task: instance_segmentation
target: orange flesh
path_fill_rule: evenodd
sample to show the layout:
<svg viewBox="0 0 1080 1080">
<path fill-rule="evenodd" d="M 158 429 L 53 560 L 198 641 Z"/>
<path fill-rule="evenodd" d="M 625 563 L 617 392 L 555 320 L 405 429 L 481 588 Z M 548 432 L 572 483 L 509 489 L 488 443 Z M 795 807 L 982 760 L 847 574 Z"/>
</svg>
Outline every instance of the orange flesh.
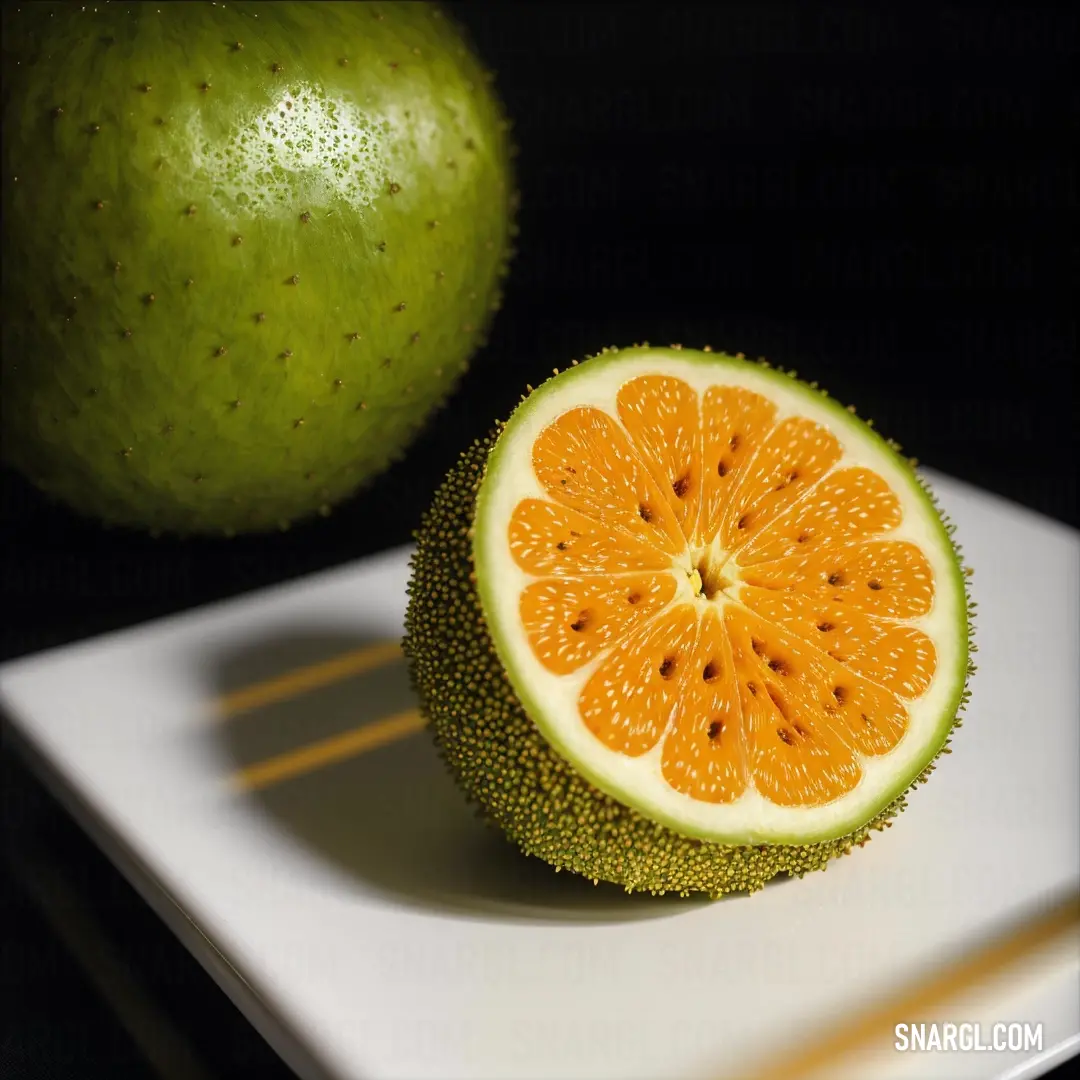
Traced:
<svg viewBox="0 0 1080 1080">
<path fill-rule="evenodd" d="M 929 613 L 935 592 L 929 561 L 914 543 L 889 538 L 903 516 L 899 502 L 882 477 L 866 467 L 841 464 L 842 448 L 828 429 L 803 416 L 778 420 L 773 402 L 744 388 L 713 386 L 703 395 L 671 376 L 649 375 L 626 382 L 617 394 L 617 419 L 594 407 L 572 408 L 543 429 L 532 447 L 532 468 L 547 498 L 523 498 L 514 509 L 508 534 L 516 564 L 533 578 L 519 596 L 519 613 L 531 650 L 547 670 L 558 676 L 585 675 L 576 703 L 581 721 L 612 752 L 636 758 L 658 748 L 661 773 L 671 788 L 703 803 L 732 803 L 752 787 L 779 806 L 820 806 L 851 792 L 862 776 L 861 758 L 887 753 L 899 743 L 909 723 L 906 705 L 927 691 L 937 659 L 931 638 L 907 621 Z"/>
</svg>

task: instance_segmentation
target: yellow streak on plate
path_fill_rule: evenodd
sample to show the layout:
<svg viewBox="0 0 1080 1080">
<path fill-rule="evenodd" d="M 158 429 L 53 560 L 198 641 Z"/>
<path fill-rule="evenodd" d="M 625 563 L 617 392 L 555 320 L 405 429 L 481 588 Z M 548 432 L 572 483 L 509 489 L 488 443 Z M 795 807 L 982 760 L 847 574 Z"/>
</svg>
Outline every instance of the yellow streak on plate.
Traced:
<svg viewBox="0 0 1080 1080">
<path fill-rule="evenodd" d="M 402 656 L 400 644 L 396 641 L 379 643 L 345 653 L 326 661 L 299 668 L 280 676 L 225 695 L 218 700 L 217 711 L 220 717 L 225 718 L 298 696 L 388 664 Z"/>
<path fill-rule="evenodd" d="M 377 748 L 421 730 L 425 723 L 419 712 L 414 709 L 398 713 L 315 743 L 268 759 L 238 771 L 233 777 L 233 785 L 244 790 L 260 789 Z"/>
<path fill-rule="evenodd" d="M 1080 928 L 1080 899 L 1071 897 L 1055 904 L 1040 916 L 964 957 L 878 1006 L 785 1057 L 750 1075 L 744 1080 L 802 1080 L 806 1077 L 832 1074 L 841 1060 L 875 1043 L 881 1046 L 891 1045 L 895 1024 L 928 1020 L 928 1013 L 967 990 L 984 985 L 1066 933 Z"/>
</svg>

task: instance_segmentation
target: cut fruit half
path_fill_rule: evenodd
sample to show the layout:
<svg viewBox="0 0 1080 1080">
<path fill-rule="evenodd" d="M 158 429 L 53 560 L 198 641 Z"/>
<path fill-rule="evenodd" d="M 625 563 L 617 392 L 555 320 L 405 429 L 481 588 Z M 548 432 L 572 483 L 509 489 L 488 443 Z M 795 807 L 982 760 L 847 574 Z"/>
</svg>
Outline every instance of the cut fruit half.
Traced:
<svg viewBox="0 0 1080 1080">
<path fill-rule="evenodd" d="M 421 706 L 443 757 L 468 798 L 523 851 L 586 877 L 658 893 L 754 891 L 778 874 L 801 876 L 860 846 L 904 809 L 907 791 L 928 778 L 968 697 L 970 623 L 964 574 L 948 528 L 909 462 L 858 418 L 816 388 L 769 366 L 703 350 L 636 348 L 606 351 L 530 390 L 507 423 L 465 452 L 440 487 L 417 533 L 403 643 Z"/>
<path fill-rule="evenodd" d="M 549 743 L 595 788 L 680 834 L 725 844 L 808 844 L 844 836 L 869 822 L 909 787 L 941 749 L 955 719 L 968 669 L 968 619 L 963 574 L 943 522 L 910 466 L 864 423 L 832 400 L 786 374 L 734 358 L 683 350 L 637 349 L 609 353 L 556 377 L 525 399 L 498 437 L 477 496 L 473 546 L 478 593 L 491 640 L 516 696 Z"/>
</svg>

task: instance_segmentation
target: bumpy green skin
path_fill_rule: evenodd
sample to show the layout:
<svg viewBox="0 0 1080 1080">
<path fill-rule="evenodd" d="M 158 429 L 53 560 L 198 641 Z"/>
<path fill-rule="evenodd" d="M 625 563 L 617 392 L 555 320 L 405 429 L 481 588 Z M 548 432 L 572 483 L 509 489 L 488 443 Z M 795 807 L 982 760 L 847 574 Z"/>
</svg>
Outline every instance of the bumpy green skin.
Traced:
<svg viewBox="0 0 1080 1080">
<path fill-rule="evenodd" d="M 110 522 L 180 533 L 263 530 L 330 508 L 388 465 L 453 387 L 495 311 L 509 253 L 514 198 L 507 127 L 484 72 L 444 13 L 423 3 L 186 3 L 23 4 L 4 11 L 3 193 L 4 281 L 3 421 L 5 458 L 45 490 L 78 510 Z"/>
<path fill-rule="evenodd" d="M 802 876 L 866 843 L 872 833 L 887 828 L 907 804 L 905 791 L 865 825 L 844 836 L 817 844 L 723 845 L 684 836 L 630 808 L 591 785 L 546 740 L 518 700 L 497 655 L 484 618 L 474 570 L 472 532 L 476 497 L 501 426 L 463 453 L 440 487 L 416 535 L 403 646 L 420 704 L 440 752 L 466 796 L 486 818 L 524 851 L 560 869 L 624 886 L 628 892 L 703 894 L 716 898 L 734 892 L 754 892 L 778 875 Z M 924 784 L 933 769 L 937 754 L 910 786 Z M 965 685 L 959 707 L 961 712 L 970 695 Z M 947 738 L 939 753 L 950 753 Z"/>
</svg>

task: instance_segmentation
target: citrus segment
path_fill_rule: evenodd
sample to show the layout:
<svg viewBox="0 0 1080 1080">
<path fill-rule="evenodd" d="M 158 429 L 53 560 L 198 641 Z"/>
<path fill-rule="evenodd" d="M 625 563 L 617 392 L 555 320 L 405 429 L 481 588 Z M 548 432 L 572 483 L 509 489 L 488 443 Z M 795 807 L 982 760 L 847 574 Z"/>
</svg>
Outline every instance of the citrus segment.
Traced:
<svg viewBox="0 0 1080 1080">
<path fill-rule="evenodd" d="M 813 711 L 805 707 L 806 694 L 797 694 L 798 681 L 808 673 L 794 651 L 773 640 L 766 646 L 745 622 L 745 620 L 726 618 L 740 691 L 749 762 L 755 786 L 767 799 L 781 806 L 796 807 L 827 804 L 853 790 L 863 773 L 849 740 L 845 738 L 835 714 L 816 702 Z"/>
<path fill-rule="evenodd" d="M 706 543 L 719 533 L 722 515 L 747 460 L 775 424 L 776 406 L 763 396 L 738 386 L 710 386 L 703 395 L 702 412 L 703 452 L 702 485 L 702 509 L 696 539 L 698 543 Z"/>
<path fill-rule="evenodd" d="M 517 566 L 533 575 L 579 575 L 597 573 L 617 573 L 670 568 L 672 558 L 657 547 L 625 533 L 619 534 L 575 510 L 542 499 L 528 498 L 518 503 L 514 509 L 509 531 L 509 546 Z"/>
<path fill-rule="evenodd" d="M 748 783 L 745 737 L 737 682 L 728 638 L 717 608 L 702 613 L 700 632 L 694 651 L 684 671 L 680 699 L 670 732 L 665 740 L 661 766 L 664 777 L 673 789 L 693 798 L 709 803 L 730 803 L 743 795 Z"/>
<path fill-rule="evenodd" d="M 722 546 L 729 551 L 735 552 L 760 532 L 780 513 L 789 507 L 841 457 L 841 450 L 834 436 L 820 425 L 801 417 L 792 417 L 781 422 L 764 439 L 740 473 L 721 518 L 719 533 Z"/>
<path fill-rule="evenodd" d="M 917 698 L 929 687 L 936 665 L 935 647 L 928 635 L 915 627 L 866 615 L 848 605 L 816 602 L 811 597 L 749 586 L 740 590 L 739 601 L 767 620 L 818 646 L 835 660 L 902 697 Z"/>
<path fill-rule="evenodd" d="M 685 675 L 688 671 L 697 634 L 697 615 L 692 605 L 681 603 L 632 636 L 619 642 L 586 684 L 580 695 L 581 718 L 590 731 L 611 749 L 631 757 L 642 755 L 655 746 L 668 726 L 681 699 Z"/>
<path fill-rule="evenodd" d="M 697 525 L 701 488 L 701 438 L 697 394 L 683 381 L 663 376 L 644 376 L 627 382 L 617 394 L 618 415 L 643 461 L 665 493 L 686 538 L 692 538 Z"/>
<path fill-rule="evenodd" d="M 934 591 L 933 575 L 927 557 L 912 542 L 891 540 L 824 548 L 807 556 L 797 556 L 755 565 L 743 572 L 742 579 L 746 584 L 772 589 L 782 589 L 823 601 L 842 603 L 869 614 L 896 619 L 911 619 L 928 614 L 932 606 Z"/>
<path fill-rule="evenodd" d="M 898 499 L 879 475 L 866 467 L 836 469 L 820 481 L 811 498 L 801 500 L 752 537 L 739 551 L 739 563 L 744 566 L 798 554 L 804 555 L 826 545 L 836 545 L 888 531 L 900 523 L 902 515 Z"/>
<path fill-rule="evenodd" d="M 878 755 L 894 748 L 907 728 L 907 713 L 897 696 L 857 674 L 803 639 L 747 610 L 733 605 L 727 610 L 725 622 L 732 636 L 737 670 L 755 682 L 746 686 L 752 697 L 763 688 L 798 736 L 797 724 L 813 729 L 824 724 L 840 742 L 864 755 Z M 790 792 L 790 797 L 797 800 L 797 792 Z"/>
<path fill-rule="evenodd" d="M 675 595 L 676 583 L 670 574 L 640 574 L 612 578 L 598 577 L 586 579 L 553 578 L 531 584 L 521 593 L 520 614 L 531 648 L 548 670 L 556 674 L 567 674 L 576 670 L 665 607 Z"/>
<path fill-rule="evenodd" d="M 666 498 L 632 449 L 626 435 L 610 416 L 596 408 L 578 408 L 569 411 L 546 428 L 537 439 L 532 453 L 536 478 L 554 500 L 591 517 L 604 526 L 624 530 L 637 539 L 657 545 L 661 550 L 675 554 L 685 545 L 681 530 Z"/>
</svg>

